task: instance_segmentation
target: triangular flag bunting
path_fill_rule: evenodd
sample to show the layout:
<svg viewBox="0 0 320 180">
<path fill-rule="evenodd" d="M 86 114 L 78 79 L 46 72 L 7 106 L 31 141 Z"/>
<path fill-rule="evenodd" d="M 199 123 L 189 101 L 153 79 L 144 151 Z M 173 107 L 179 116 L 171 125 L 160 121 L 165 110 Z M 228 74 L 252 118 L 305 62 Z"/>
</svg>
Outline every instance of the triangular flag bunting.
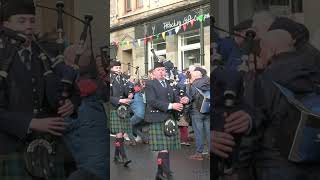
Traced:
<svg viewBox="0 0 320 180">
<path fill-rule="evenodd" d="M 148 39 L 146 36 L 144 39 L 144 43 L 146 46 Z"/>
<path fill-rule="evenodd" d="M 193 27 L 196 20 L 194 19 L 193 19 L 190 21 L 191 27 Z"/>
<path fill-rule="evenodd" d="M 149 35 L 149 40 L 152 41 L 153 41 L 153 35 L 151 35 L 150 37 Z"/>
<path fill-rule="evenodd" d="M 138 42 L 138 46 L 141 47 L 141 39 L 138 39 L 137 42 Z"/>
<path fill-rule="evenodd" d="M 178 26 L 175 28 L 175 32 L 177 35 L 180 29 L 180 26 Z"/>
<path fill-rule="evenodd" d="M 156 37 L 156 39 L 159 39 L 160 35 L 161 34 L 157 34 Z"/>
<path fill-rule="evenodd" d="M 187 28 L 187 24 L 183 24 L 183 29 L 185 32 Z"/>
<path fill-rule="evenodd" d="M 172 30 L 169 30 L 168 32 L 168 36 L 171 36 L 172 34 Z"/>
<path fill-rule="evenodd" d="M 200 15 L 197 17 L 198 21 L 202 22 L 204 19 L 204 15 Z"/>
<path fill-rule="evenodd" d="M 166 38 L 166 32 L 162 32 L 162 36 L 165 41 Z"/>
</svg>

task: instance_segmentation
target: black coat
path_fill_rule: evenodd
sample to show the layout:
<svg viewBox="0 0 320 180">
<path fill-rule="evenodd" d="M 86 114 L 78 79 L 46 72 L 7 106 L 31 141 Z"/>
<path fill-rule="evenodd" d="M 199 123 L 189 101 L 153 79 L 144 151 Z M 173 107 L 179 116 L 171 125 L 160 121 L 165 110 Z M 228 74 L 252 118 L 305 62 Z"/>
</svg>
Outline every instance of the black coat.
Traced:
<svg viewBox="0 0 320 180">
<path fill-rule="evenodd" d="M 166 81 L 167 87 L 168 88 L 164 88 L 158 80 L 151 80 L 146 82 L 145 92 L 147 104 L 145 114 L 145 121 L 148 122 L 162 122 L 168 119 L 172 112 L 168 110 L 169 103 L 172 103 L 179 102 L 179 98 L 175 92 L 174 94 L 173 88 L 170 86 L 168 81 Z"/>
<path fill-rule="evenodd" d="M 0 150 L 0 154 L 4 154 L 16 151 L 20 147 L 23 145 L 23 141 L 26 139 L 29 126 L 32 118 L 39 118 L 56 116 L 56 104 L 58 96 L 59 84 L 60 78 L 55 74 L 45 77 L 43 75 L 44 71 L 42 63 L 38 57 L 39 51 L 32 45 L 32 70 L 28 71 L 25 65 L 21 60 L 17 51 L 14 56 L 8 72 L 8 77 L 0 89 L 0 142 L 1 146 Z M 70 98 L 76 108 L 80 103 L 80 99 L 78 91 Z"/>
<path fill-rule="evenodd" d="M 300 113 L 296 108 L 289 104 L 285 97 L 280 92 L 276 86 L 271 82 L 274 81 L 286 87 L 298 95 L 312 92 L 315 84 L 320 82 L 320 72 L 314 64 L 307 61 L 305 61 L 305 55 L 298 52 L 291 52 L 289 53 L 283 53 L 273 58 L 273 63 L 257 78 L 256 100 L 257 110 L 255 118 L 253 122 L 253 130 L 258 130 L 263 132 L 263 138 L 260 142 L 260 150 L 257 154 L 258 159 L 260 158 L 269 160 L 268 163 L 271 163 L 280 158 L 284 158 L 287 159 L 289 151 L 291 147 L 295 133 L 295 131 L 298 125 L 300 117 Z"/>
<path fill-rule="evenodd" d="M 207 76 L 205 76 L 201 78 L 195 80 L 192 84 L 188 85 L 186 92 L 187 95 L 191 104 L 191 110 L 199 112 L 200 110 L 201 105 L 199 106 L 199 101 L 200 99 L 202 104 L 202 102 L 203 99 L 201 94 L 199 93 L 197 89 L 204 91 L 210 91 L 210 78 Z"/>
<path fill-rule="evenodd" d="M 113 74 L 112 73 L 110 80 L 111 78 L 110 88 L 111 92 L 110 93 L 110 100 L 113 107 L 113 108 L 117 108 L 120 105 L 119 102 L 120 99 L 124 99 L 127 98 L 130 90 L 129 84 L 125 82 L 126 80 L 122 75 L 119 83 L 116 79 L 116 76 Z"/>
</svg>

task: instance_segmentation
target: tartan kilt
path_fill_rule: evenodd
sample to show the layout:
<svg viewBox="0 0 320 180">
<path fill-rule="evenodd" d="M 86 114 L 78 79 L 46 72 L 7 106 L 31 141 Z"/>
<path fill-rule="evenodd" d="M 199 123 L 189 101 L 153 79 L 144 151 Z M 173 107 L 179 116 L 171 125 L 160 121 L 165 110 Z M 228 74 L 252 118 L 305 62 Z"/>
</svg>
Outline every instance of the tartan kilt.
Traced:
<svg viewBox="0 0 320 180">
<path fill-rule="evenodd" d="M 178 133 L 175 135 L 170 137 L 165 135 L 164 132 L 164 126 L 165 128 L 164 122 L 161 122 L 157 123 L 151 123 L 150 126 L 149 134 L 150 136 L 150 141 L 151 149 L 152 151 L 171 150 L 178 150 L 181 148 L 180 139 L 180 134 L 178 130 Z"/>
<path fill-rule="evenodd" d="M 16 152 L 4 155 L 0 155 L 0 180 L 33 180 L 33 179 L 28 173 L 26 170 L 23 153 L 17 152 Z M 56 170 L 56 176 L 52 178 L 49 179 L 52 180 L 65 180 L 64 173 L 64 168 L 63 159 L 60 159 L 62 160 L 56 163 L 58 164 L 55 164 Z"/>
<path fill-rule="evenodd" d="M 113 134 L 124 132 L 122 133 L 132 134 L 132 128 L 130 122 L 130 118 L 127 118 L 123 119 L 119 118 L 117 114 L 117 110 L 111 109 L 110 112 L 110 129 L 111 133 L 115 133 Z"/>
</svg>

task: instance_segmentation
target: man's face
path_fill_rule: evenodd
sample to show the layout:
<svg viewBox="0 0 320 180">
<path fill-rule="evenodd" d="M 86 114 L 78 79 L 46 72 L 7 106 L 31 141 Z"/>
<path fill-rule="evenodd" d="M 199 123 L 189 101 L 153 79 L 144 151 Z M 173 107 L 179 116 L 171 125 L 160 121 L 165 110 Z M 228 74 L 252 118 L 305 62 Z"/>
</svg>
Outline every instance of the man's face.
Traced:
<svg viewBox="0 0 320 180">
<path fill-rule="evenodd" d="M 166 72 L 165 67 L 158 67 L 159 68 L 155 68 L 153 71 L 154 78 L 158 80 L 164 80 L 166 75 Z"/>
<path fill-rule="evenodd" d="M 29 36 L 30 38 L 35 32 L 35 15 L 27 14 L 20 14 L 18 15 L 14 15 L 9 18 L 8 21 L 4 22 L 4 25 L 9 28 L 16 31 L 23 33 Z"/>
<path fill-rule="evenodd" d="M 111 69 L 112 73 L 113 71 L 114 73 L 119 75 L 121 72 L 121 66 L 113 66 Z"/>
</svg>

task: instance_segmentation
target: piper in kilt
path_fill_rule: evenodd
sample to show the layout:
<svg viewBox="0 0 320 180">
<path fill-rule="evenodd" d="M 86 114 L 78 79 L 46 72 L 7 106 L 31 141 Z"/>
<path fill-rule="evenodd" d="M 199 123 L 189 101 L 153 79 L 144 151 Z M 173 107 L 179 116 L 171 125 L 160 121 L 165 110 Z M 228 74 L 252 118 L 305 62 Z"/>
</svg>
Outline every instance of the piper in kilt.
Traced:
<svg viewBox="0 0 320 180">
<path fill-rule="evenodd" d="M 130 90 L 121 74 L 121 63 L 117 61 L 110 62 L 111 74 L 111 80 L 110 87 L 111 91 L 110 98 L 111 103 L 110 112 L 110 129 L 112 133 L 116 133 L 116 139 L 114 143 L 115 149 L 114 162 L 118 163 L 119 162 L 123 162 L 125 167 L 132 161 L 127 158 L 124 143 L 124 139 L 123 134 L 125 133 L 132 134 L 129 119 L 129 115 L 120 117 L 117 110 L 121 105 L 125 105 L 122 107 L 128 107 L 131 101 L 133 94 L 128 90 Z"/>
<path fill-rule="evenodd" d="M 165 122 L 169 119 L 177 120 L 175 117 L 174 112 L 182 111 L 183 107 L 183 104 L 187 104 L 189 100 L 187 97 L 183 97 L 180 99 L 173 89 L 165 79 L 166 71 L 163 63 L 155 62 L 153 71 L 154 79 L 146 82 L 146 87 L 145 91 L 147 104 L 146 108 L 145 121 L 151 123 L 150 128 L 150 140 L 151 150 L 159 152 L 157 158 L 158 170 L 156 175 L 156 179 L 172 179 L 172 174 L 170 170 L 170 165 L 169 150 L 176 150 L 180 149 L 179 132 L 176 125 L 172 134 L 166 132 L 166 127 Z"/>
<path fill-rule="evenodd" d="M 9 0 L 7 5 L 4 20 L 4 26 L 10 29 L 23 33 L 27 35 L 25 43 L 12 45 L 11 40 L 2 37 L 4 48 L 1 48 L 0 60 L 0 72 L 6 72 L 7 76 L 0 76 L 0 180 L 28 180 L 39 179 L 64 180 L 63 152 L 61 154 L 61 144 L 60 138 L 67 125 L 64 121 L 64 117 L 71 115 L 80 103 L 80 96 L 74 95 L 70 98 L 66 99 L 63 105 L 58 104 L 57 98 L 59 97 L 58 85 L 60 81 L 60 77 L 54 73 L 47 74 L 43 63 L 39 57 L 40 51 L 31 40 L 35 29 L 35 8 L 32 0 Z"/>
</svg>

